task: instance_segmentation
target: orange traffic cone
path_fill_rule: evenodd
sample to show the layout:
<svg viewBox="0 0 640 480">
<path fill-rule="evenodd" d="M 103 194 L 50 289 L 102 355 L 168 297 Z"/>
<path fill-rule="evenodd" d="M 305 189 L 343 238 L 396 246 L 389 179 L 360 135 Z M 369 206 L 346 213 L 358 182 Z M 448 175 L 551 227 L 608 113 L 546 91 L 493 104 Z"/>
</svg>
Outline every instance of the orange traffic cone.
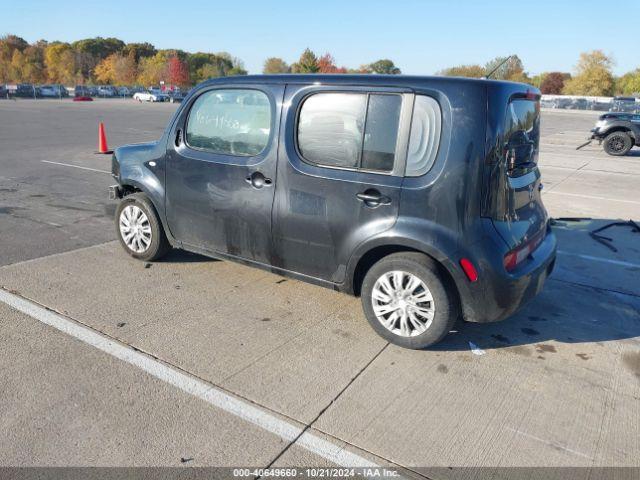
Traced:
<svg viewBox="0 0 640 480">
<path fill-rule="evenodd" d="M 103 122 L 100 122 L 98 132 L 98 150 L 97 154 L 111 154 L 114 152 L 108 149 L 106 136 L 105 129 Z"/>
</svg>

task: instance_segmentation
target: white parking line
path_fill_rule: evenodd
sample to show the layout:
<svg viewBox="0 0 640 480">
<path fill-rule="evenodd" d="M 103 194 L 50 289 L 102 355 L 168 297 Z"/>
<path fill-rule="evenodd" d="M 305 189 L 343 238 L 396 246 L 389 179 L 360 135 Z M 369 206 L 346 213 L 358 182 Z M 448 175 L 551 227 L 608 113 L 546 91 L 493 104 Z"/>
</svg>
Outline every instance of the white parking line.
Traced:
<svg viewBox="0 0 640 480">
<path fill-rule="evenodd" d="M 55 165 L 71 167 L 85 170 L 103 173 L 111 174 L 111 172 L 109 171 L 97 169 L 86 167 L 70 164 L 63 163 L 44 160 L 40 161 L 43 163 L 53 164 Z"/>
<path fill-rule="evenodd" d="M 619 202 L 625 203 L 636 204 L 640 205 L 640 201 L 626 200 L 620 199 L 616 199 L 604 197 L 570 193 L 560 192 L 550 190 L 544 191 L 543 189 L 543 194 L 547 194 L 562 195 L 576 197 L 593 199 L 600 200 Z"/>
<path fill-rule="evenodd" d="M 633 263 L 624 261 L 609 259 L 588 255 L 573 253 L 568 252 L 559 250 L 558 253 L 562 255 L 568 256 L 572 256 L 580 258 L 587 260 L 595 261 L 628 267 L 636 268 L 640 268 L 640 264 Z"/>
<path fill-rule="evenodd" d="M 382 468 L 376 464 L 343 448 L 307 431 L 301 435 L 303 429 L 285 421 L 247 402 L 232 396 L 222 390 L 167 365 L 143 353 L 34 303 L 0 288 L 0 300 L 11 307 L 37 320 L 142 370 L 159 379 L 222 410 L 249 422 L 290 442 L 295 440 L 294 444 L 330 461 L 335 464 L 344 467 Z"/>
</svg>

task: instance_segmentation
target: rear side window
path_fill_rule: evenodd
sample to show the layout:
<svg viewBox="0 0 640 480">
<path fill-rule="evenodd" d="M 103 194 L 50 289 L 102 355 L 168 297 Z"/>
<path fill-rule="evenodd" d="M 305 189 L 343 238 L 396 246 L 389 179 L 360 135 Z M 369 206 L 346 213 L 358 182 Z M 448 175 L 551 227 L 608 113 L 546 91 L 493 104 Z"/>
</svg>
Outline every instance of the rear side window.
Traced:
<svg viewBox="0 0 640 480">
<path fill-rule="evenodd" d="M 414 105 L 408 151 L 406 169 L 405 175 L 411 177 L 420 176 L 429 171 L 435 160 L 439 145 L 441 130 L 441 111 L 438 103 L 431 97 L 420 95 L 416 95 Z"/>
<path fill-rule="evenodd" d="M 271 108 L 269 100 L 266 94 L 258 90 L 224 89 L 205 92 L 194 102 L 188 117 L 186 129 L 186 142 L 190 147 L 210 151 L 215 153 L 240 156 L 254 156 L 260 154 L 266 147 L 269 139 L 271 124 Z"/>
<path fill-rule="evenodd" d="M 324 166 L 391 172 L 394 164 L 402 96 L 393 94 L 339 93 L 319 93 L 311 96 L 303 103 L 299 116 L 297 135 L 298 147 L 303 158 L 309 162 Z"/>
</svg>

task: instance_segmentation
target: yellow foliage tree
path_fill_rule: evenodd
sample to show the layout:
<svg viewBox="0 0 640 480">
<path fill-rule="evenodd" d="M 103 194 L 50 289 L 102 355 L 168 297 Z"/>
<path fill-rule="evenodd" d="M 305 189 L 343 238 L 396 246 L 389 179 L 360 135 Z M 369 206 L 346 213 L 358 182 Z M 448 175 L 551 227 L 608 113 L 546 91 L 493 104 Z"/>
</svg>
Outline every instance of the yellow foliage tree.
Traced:
<svg viewBox="0 0 640 480">
<path fill-rule="evenodd" d="M 165 54 L 158 52 L 154 57 L 141 58 L 139 66 L 138 83 L 146 87 L 158 85 L 160 82 L 165 80 L 167 75 L 167 65 L 168 59 Z"/>
<path fill-rule="evenodd" d="M 74 52 L 70 45 L 65 43 L 51 43 L 45 49 L 45 63 L 49 80 L 56 83 L 69 84 L 73 83 L 76 77 L 76 60 Z"/>
<path fill-rule="evenodd" d="M 614 63 L 612 59 L 606 55 L 600 50 L 596 50 L 589 52 L 584 52 L 580 54 L 580 59 L 575 70 L 576 75 L 566 82 L 562 92 L 565 94 L 574 95 L 597 96 L 609 96 L 613 94 L 614 90 L 614 79 L 611 69 Z"/>
</svg>

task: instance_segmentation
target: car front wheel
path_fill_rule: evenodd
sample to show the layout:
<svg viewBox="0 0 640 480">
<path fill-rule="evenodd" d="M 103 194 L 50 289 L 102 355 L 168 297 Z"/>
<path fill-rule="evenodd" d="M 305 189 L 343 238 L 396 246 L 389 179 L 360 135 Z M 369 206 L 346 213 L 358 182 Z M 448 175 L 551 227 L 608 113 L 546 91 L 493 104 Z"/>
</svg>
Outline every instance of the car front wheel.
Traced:
<svg viewBox="0 0 640 480">
<path fill-rule="evenodd" d="M 377 333 L 390 342 L 406 348 L 421 349 L 437 343 L 448 334 L 455 324 L 458 314 L 454 293 L 448 287 L 436 264 L 426 255 L 416 252 L 400 252 L 385 257 L 372 266 L 365 276 L 362 286 L 362 304 L 367 320 Z"/>
<path fill-rule="evenodd" d="M 629 152 L 633 145 L 633 140 L 629 134 L 622 131 L 610 133 L 604 140 L 603 145 L 605 152 L 610 155 L 617 156 L 624 156 Z"/>
<path fill-rule="evenodd" d="M 161 258 L 170 250 L 170 246 L 154 207 L 146 196 L 140 192 L 126 196 L 122 199 L 116 210 L 116 230 L 119 240 L 125 251 L 135 258 L 145 261 L 151 261 Z"/>
</svg>

